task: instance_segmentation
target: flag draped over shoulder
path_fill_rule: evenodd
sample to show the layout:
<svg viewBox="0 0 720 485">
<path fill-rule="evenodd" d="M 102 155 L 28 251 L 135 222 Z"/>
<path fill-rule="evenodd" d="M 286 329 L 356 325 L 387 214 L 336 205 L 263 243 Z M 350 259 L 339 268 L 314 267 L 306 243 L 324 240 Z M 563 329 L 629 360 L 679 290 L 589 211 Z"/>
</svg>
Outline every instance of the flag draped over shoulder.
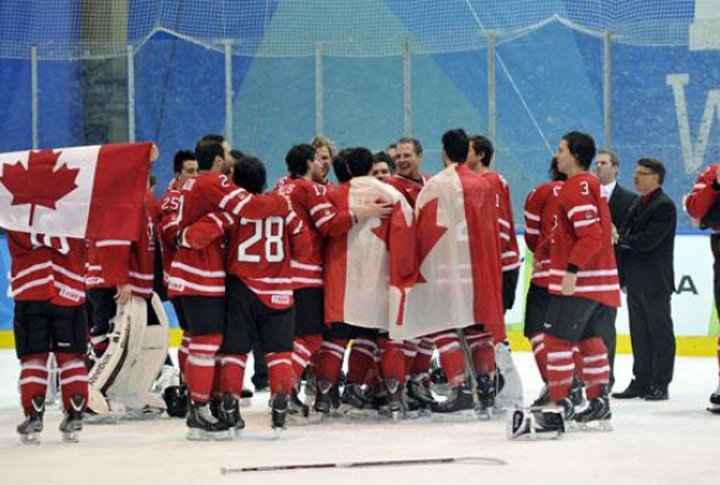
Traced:
<svg viewBox="0 0 720 485">
<path fill-rule="evenodd" d="M 346 191 L 347 207 L 351 208 L 361 206 L 377 200 L 382 200 L 393 203 L 393 210 L 390 218 L 368 220 L 355 225 L 346 235 L 330 239 L 326 247 L 326 257 L 331 259 L 326 266 L 326 321 L 340 321 L 363 327 L 387 330 L 402 320 L 405 303 L 405 294 L 414 281 L 417 267 L 415 248 L 414 218 L 412 208 L 396 189 L 371 177 L 355 177 L 349 184 L 338 189 L 330 198 L 337 197 L 342 191 Z"/>
<path fill-rule="evenodd" d="M 460 328 L 482 323 L 491 331 L 504 333 L 499 250 L 499 237 L 494 196 L 492 189 L 486 181 L 471 172 L 464 165 L 454 165 L 444 170 L 429 180 L 419 195 L 416 204 L 416 216 L 419 271 L 416 284 L 408 294 L 404 323 L 396 329 L 395 338 L 413 338 L 449 329 Z"/>
<path fill-rule="evenodd" d="M 144 195 L 146 194 L 152 143 L 134 143 L 13 152 L 0 154 L 0 226 L 8 230 L 76 238 L 138 240 Z"/>
</svg>

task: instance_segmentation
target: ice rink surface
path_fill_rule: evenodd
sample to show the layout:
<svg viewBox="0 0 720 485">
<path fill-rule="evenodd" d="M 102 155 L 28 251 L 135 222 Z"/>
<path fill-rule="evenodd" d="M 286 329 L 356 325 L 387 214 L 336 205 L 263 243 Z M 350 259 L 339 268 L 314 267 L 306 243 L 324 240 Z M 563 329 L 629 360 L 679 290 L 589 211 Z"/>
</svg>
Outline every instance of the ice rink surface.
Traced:
<svg viewBox="0 0 720 485">
<path fill-rule="evenodd" d="M 711 358 L 678 358 L 669 402 L 651 403 L 640 400 L 613 401 L 613 432 L 573 432 L 556 441 L 512 442 L 505 437 L 505 415 L 488 422 L 442 423 L 422 419 L 399 422 L 334 420 L 319 424 L 291 427 L 276 440 L 270 427 L 267 406 L 268 393 L 257 394 L 251 407 L 242 409 L 247 425 L 241 438 L 233 442 L 186 442 L 182 420 L 165 418 L 151 421 L 122 422 L 116 425 L 86 425 L 78 444 L 62 443 L 57 429 L 61 412 L 54 406 L 47 411 L 42 442 L 40 446 L 20 445 L 14 428 L 22 419 L 16 387 L 18 367 L 13 351 L 4 350 L 0 354 L 0 483 L 5 484 L 214 484 L 234 483 L 255 484 L 418 484 L 422 483 L 475 484 L 655 484 L 717 484 L 720 443 L 720 417 L 704 411 L 708 396 L 717 386 L 717 362 Z M 248 466 L 468 456 L 502 459 L 507 465 L 459 464 L 221 474 L 221 469 Z M 536 396 L 541 386 L 530 354 L 522 353 L 513 355 L 524 379 L 527 402 Z M 630 356 L 617 356 L 617 387 L 623 389 L 629 381 L 632 361 Z"/>
</svg>

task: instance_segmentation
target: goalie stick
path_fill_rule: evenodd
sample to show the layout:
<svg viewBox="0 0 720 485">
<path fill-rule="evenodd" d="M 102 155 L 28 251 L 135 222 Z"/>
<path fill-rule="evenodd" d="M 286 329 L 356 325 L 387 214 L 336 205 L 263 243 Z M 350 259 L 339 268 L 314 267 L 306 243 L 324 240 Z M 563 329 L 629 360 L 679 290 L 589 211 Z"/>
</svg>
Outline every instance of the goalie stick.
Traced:
<svg viewBox="0 0 720 485">
<path fill-rule="evenodd" d="M 343 462 L 313 463 L 305 464 L 273 465 L 250 467 L 233 468 L 221 467 L 221 474 L 224 475 L 235 473 L 254 472 L 264 472 L 313 469 L 352 468 L 362 468 L 392 466 L 429 465 L 448 464 L 467 464 L 487 466 L 504 466 L 509 464 L 505 461 L 500 459 L 487 457 L 474 457 L 451 457 L 429 458 L 409 459 Z"/>
</svg>

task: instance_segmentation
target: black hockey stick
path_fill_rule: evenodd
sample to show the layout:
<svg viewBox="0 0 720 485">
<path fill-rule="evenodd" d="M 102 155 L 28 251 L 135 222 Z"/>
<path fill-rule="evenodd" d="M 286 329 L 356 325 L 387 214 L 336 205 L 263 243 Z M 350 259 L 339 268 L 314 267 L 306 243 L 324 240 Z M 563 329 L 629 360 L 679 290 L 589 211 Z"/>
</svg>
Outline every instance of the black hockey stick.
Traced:
<svg viewBox="0 0 720 485">
<path fill-rule="evenodd" d="M 427 458 L 349 462 L 339 462 L 280 465 L 272 465 L 252 467 L 233 468 L 221 467 L 221 474 L 224 475 L 233 473 L 252 472 L 264 472 L 313 469 L 350 468 L 361 468 L 391 466 L 429 465 L 448 464 L 456 463 L 489 466 L 503 466 L 509 464 L 505 461 L 500 459 L 487 457 L 442 457 L 440 458 Z"/>
</svg>

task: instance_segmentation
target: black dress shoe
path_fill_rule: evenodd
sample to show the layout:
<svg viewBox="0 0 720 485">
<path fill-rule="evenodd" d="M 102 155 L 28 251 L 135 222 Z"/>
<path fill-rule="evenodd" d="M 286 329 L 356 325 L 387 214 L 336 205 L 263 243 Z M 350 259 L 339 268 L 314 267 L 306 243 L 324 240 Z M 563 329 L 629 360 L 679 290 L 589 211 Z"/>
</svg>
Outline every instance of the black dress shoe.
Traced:
<svg viewBox="0 0 720 485">
<path fill-rule="evenodd" d="M 650 385 L 644 399 L 648 401 L 654 401 L 669 400 L 669 395 L 668 390 L 666 385 Z"/>
<path fill-rule="evenodd" d="M 632 380 L 628 387 L 624 391 L 620 392 L 612 393 L 612 397 L 618 399 L 623 399 L 644 398 L 647 393 L 647 387 L 640 384 L 636 381 Z"/>
</svg>

